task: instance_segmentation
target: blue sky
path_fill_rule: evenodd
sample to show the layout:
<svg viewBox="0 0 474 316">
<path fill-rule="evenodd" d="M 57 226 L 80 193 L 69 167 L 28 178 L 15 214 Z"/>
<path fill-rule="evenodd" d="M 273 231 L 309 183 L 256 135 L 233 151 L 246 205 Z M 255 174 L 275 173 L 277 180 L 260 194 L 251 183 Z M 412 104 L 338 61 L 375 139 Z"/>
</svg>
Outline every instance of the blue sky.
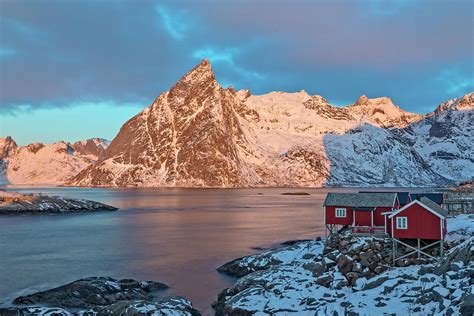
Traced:
<svg viewBox="0 0 474 316">
<path fill-rule="evenodd" d="M 474 90 L 473 1 L 414 0 L 266 1 L 114 1 L 0 0 L 0 136 L 12 135 L 20 145 L 35 141 L 50 142 L 61 140 L 72 141 L 93 137 L 113 138 L 122 124 L 129 118 L 151 103 L 156 96 L 168 89 L 186 72 L 203 58 L 209 58 L 219 82 L 225 86 L 231 85 L 238 89 L 247 88 L 256 95 L 275 90 L 296 91 L 303 89 L 312 94 L 320 94 L 336 105 L 352 104 L 362 93 L 371 97 L 388 96 L 404 109 L 420 113 L 430 112 L 440 103 Z"/>
</svg>

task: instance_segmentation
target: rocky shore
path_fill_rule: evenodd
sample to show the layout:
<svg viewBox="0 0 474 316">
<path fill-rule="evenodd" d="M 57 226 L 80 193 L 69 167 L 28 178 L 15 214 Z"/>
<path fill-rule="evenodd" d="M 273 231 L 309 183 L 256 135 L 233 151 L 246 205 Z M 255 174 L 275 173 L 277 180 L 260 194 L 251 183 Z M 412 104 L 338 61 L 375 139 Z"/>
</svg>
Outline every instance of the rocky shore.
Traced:
<svg viewBox="0 0 474 316">
<path fill-rule="evenodd" d="M 447 253 L 437 262 L 415 257 L 397 261 L 395 267 L 391 263 L 391 243 L 388 239 L 368 237 L 354 237 L 348 232 L 327 240 L 316 240 L 304 241 L 234 260 L 217 269 L 221 272 L 240 277 L 233 285 L 219 294 L 214 306 L 217 315 L 281 315 L 286 314 L 365 315 L 398 314 L 403 315 L 431 315 L 435 314 L 452 315 L 472 315 L 474 311 L 473 279 L 474 275 L 474 217 L 467 215 L 462 215 L 448 219 Z"/>
<path fill-rule="evenodd" d="M 71 315 L 91 316 L 112 315 L 160 315 L 199 316 L 199 312 L 193 308 L 192 303 L 183 297 L 156 298 L 156 292 L 166 289 L 166 285 L 158 282 L 146 281 L 141 282 L 131 279 L 125 279 L 119 280 L 108 277 L 89 277 L 52 289 L 16 298 L 11 307 L 0 308 L 0 315 L 37 315 L 41 316 L 52 315 L 62 316 Z"/>
<path fill-rule="evenodd" d="M 82 213 L 104 211 L 114 211 L 118 208 L 98 202 L 88 200 L 38 195 L 26 195 L 10 192 L 0 191 L 0 215 L 13 215 L 36 214 L 51 214 L 74 213 Z"/>
</svg>

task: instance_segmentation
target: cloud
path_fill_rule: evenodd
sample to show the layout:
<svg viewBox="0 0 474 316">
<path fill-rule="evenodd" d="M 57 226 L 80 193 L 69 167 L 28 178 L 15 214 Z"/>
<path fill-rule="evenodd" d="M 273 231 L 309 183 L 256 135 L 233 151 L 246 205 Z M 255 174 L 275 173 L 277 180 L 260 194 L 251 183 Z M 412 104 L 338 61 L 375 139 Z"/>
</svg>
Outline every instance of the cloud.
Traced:
<svg viewBox="0 0 474 316">
<path fill-rule="evenodd" d="M 9 57 L 16 55 L 16 50 L 10 48 L 0 47 L 0 58 L 4 58 Z"/>
<path fill-rule="evenodd" d="M 395 15 L 397 14 L 407 7 L 416 3 L 416 0 L 369 0 L 367 1 L 369 12 L 374 15 L 389 16 Z"/>
<path fill-rule="evenodd" d="M 444 87 L 447 94 L 453 97 L 457 97 L 463 94 L 474 91 L 474 69 L 466 65 L 456 65 L 444 69 L 436 76 L 436 80 L 440 82 Z"/>
<path fill-rule="evenodd" d="M 163 5 L 156 5 L 155 9 L 158 15 L 163 26 L 172 38 L 179 40 L 183 40 L 185 37 L 190 27 L 191 19 L 190 15 L 186 11 L 182 10 L 174 10 L 167 7 Z"/>
<path fill-rule="evenodd" d="M 293 91 L 304 89 L 309 93 L 322 95 L 330 100 L 353 101 L 362 94 L 373 96 L 388 95 L 405 108 L 414 111 L 424 111 L 466 89 L 473 71 L 472 62 L 459 65 L 460 61 L 472 60 L 473 51 L 471 22 L 474 18 L 472 1 L 453 1 L 448 4 L 443 1 L 332 1 L 213 1 L 160 0 L 159 2 L 111 1 L 3 1 L 0 16 L 0 47 L 6 51 L 0 52 L 0 112 L 13 111 L 26 103 L 30 106 L 23 110 L 67 108 L 82 100 L 111 100 L 118 104 L 140 101 L 142 106 L 170 87 L 202 58 L 209 58 L 219 82 L 260 94 L 274 90 Z"/>
<path fill-rule="evenodd" d="M 224 64 L 226 72 L 221 80 L 224 86 L 228 85 L 237 86 L 238 82 L 255 80 L 259 81 L 264 79 L 266 76 L 254 70 L 248 69 L 237 64 L 236 59 L 240 56 L 244 55 L 245 45 L 239 48 L 233 47 L 221 48 L 210 46 L 195 50 L 192 55 L 196 60 L 200 60 L 206 58 L 214 65 Z M 232 74 L 236 74 L 233 79 L 229 78 Z"/>
</svg>

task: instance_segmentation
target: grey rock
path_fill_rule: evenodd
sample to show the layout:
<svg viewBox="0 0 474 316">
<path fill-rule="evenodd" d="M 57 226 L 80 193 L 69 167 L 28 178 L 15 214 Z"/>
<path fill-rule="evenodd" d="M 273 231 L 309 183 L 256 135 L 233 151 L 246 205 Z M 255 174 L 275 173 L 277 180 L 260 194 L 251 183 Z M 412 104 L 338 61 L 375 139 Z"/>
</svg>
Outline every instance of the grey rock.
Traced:
<svg viewBox="0 0 474 316">
<path fill-rule="evenodd" d="M 90 308 L 100 306 L 109 305 L 124 300 L 144 300 L 149 299 L 151 293 L 160 290 L 167 289 L 166 285 L 161 283 L 150 281 L 139 282 L 132 279 L 125 279 L 119 280 L 108 277 L 92 277 L 83 279 L 52 289 L 16 298 L 12 303 L 16 305 L 44 305 L 65 308 Z"/>
</svg>

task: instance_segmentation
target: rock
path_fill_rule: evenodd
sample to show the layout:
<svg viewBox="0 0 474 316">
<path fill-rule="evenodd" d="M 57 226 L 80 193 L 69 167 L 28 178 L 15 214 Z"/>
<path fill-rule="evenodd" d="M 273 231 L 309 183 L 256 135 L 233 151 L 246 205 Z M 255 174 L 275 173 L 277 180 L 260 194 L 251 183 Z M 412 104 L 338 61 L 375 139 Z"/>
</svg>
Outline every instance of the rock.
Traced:
<svg viewBox="0 0 474 316">
<path fill-rule="evenodd" d="M 303 266 L 303 268 L 307 270 L 312 272 L 313 276 L 319 277 L 320 276 L 325 272 L 326 272 L 326 267 L 324 263 L 324 261 L 320 262 L 313 262 L 305 263 Z"/>
<path fill-rule="evenodd" d="M 94 311 L 98 314 L 95 316 L 122 315 L 141 315 L 145 316 L 152 315 L 184 315 L 197 316 L 201 315 L 193 306 L 191 302 L 182 297 L 172 297 L 154 302 L 141 300 L 121 301 L 108 306 L 95 308 Z"/>
<path fill-rule="evenodd" d="M 346 255 L 341 255 L 338 260 L 337 264 L 338 268 L 341 273 L 345 274 L 351 271 L 352 271 L 353 261 L 354 260 L 350 257 Z"/>
<path fill-rule="evenodd" d="M 84 213 L 103 211 L 114 211 L 118 208 L 98 202 L 88 200 L 46 196 L 31 196 L 21 195 L 15 203 L 0 203 L 0 215 L 19 215 L 30 214 L 34 215 L 45 214 Z"/>
<path fill-rule="evenodd" d="M 326 254 L 326 257 L 334 261 L 338 261 L 337 260 L 340 254 L 340 252 L 336 250 L 335 250 L 331 252 Z"/>
<path fill-rule="evenodd" d="M 348 279 L 350 285 L 352 285 L 352 286 L 356 285 L 356 282 L 359 277 L 359 274 L 356 272 L 349 272 L 346 274 L 346 278 Z"/>
<path fill-rule="evenodd" d="M 382 244 L 379 242 L 373 242 L 370 247 L 371 247 L 372 250 L 377 251 L 381 251 L 383 248 Z"/>
<path fill-rule="evenodd" d="M 406 259 L 399 259 L 394 263 L 399 267 L 405 267 L 409 265 L 410 263 L 410 261 Z"/>
<path fill-rule="evenodd" d="M 389 266 L 385 265 L 379 265 L 374 269 L 374 273 L 379 274 L 383 273 L 384 272 L 389 269 Z"/>
<path fill-rule="evenodd" d="M 316 279 L 316 284 L 326 287 L 329 287 L 332 281 L 333 281 L 333 277 L 329 274 L 324 274 Z"/>
<path fill-rule="evenodd" d="M 348 241 L 344 240 L 342 240 L 339 244 L 339 250 L 341 251 L 347 249 L 350 243 Z"/>
<path fill-rule="evenodd" d="M 474 237 L 472 237 L 450 250 L 450 252 L 441 259 L 434 272 L 434 273 L 438 275 L 442 275 L 449 271 L 452 262 L 457 262 L 461 261 L 466 265 L 471 259 L 472 254 L 471 249 L 473 247 L 473 243 Z"/>
<path fill-rule="evenodd" d="M 42 316 L 72 316 L 72 314 L 66 310 L 61 308 L 47 307 L 38 307 L 35 306 L 31 307 L 14 307 L 0 308 L 0 315 L 5 316 L 22 316 L 27 315 Z"/>
<path fill-rule="evenodd" d="M 382 284 L 388 280 L 389 280 L 389 277 L 387 276 L 381 276 L 383 277 L 379 277 L 376 279 L 368 282 L 363 286 L 362 290 L 368 290 L 373 289 L 380 286 Z"/>
<path fill-rule="evenodd" d="M 52 289 L 16 298 L 12 303 L 16 305 L 44 305 L 65 308 L 92 308 L 98 306 L 110 305 L 119 301 L 126 300 L 145 300 L 151 298 L 150 293 L 160 290 L 167 289 L 166 285 L 161 283 L 149 281 L 139 282 L 132 279 L 126 279 L 118 280 L 108 277 L 89 277 Z"/>
<path fill-rule="evenodd" d="M 474 315 L 474 294 L 468 294 L 470 295 L 466 295 L 466 296 L 461 304 L 460 309 L 461 316 L 462 315 L 470 315 L 470 316 Z"/>
<path fill-rule="evenodd" d="M 336 262 L 330 259 L 325 257 L 323 260 L 328 270 L 329 269 L 330 269 L 336 266 L 337 264 Z"/>
<path fill-rule="evenodd" d="M 361 253 L 359 256 L 360 256 L 360 260 L 363 266 L 368 267 L 373 258 L 374 254 L 374 252 L 370 249 L 366 251 Z"/>
<path fill-rule="evenodd" d="M 352 272 L 356 272 L 361 273 L 363 271 L 363 267 L 362 266 L 359 262 L 355 262 L 353 265 L 352 270 Z"/>
</svg>

